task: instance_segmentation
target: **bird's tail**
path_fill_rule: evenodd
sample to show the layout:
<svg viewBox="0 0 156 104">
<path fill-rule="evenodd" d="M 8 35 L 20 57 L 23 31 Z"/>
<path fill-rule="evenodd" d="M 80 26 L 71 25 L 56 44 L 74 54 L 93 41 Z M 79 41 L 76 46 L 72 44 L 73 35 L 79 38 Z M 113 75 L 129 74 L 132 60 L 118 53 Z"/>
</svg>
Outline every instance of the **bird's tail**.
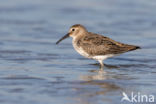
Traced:
<svg viewBox="0 0 156 104">
<path fill-rule="evenodd" d="M 128 51 L 132 51 L 137 49 L 141 49 L 141 47 L 132 45 L 128 45 Z"/>
</svg>

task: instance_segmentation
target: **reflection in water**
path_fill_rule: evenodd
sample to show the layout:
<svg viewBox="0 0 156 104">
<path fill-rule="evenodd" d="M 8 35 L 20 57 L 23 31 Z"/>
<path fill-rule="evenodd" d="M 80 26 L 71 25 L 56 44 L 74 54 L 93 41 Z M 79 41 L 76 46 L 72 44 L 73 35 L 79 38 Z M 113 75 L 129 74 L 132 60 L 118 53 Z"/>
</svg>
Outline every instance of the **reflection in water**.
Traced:
<svg viewBox="0 0 156 104">
<path fill-rule="evenodd" d="M 134 92 L 134 89 L 132 88 L 125 89 L 124 85 L 123 84 L 123 80 L 127 82 L 131 82 L 129 81 L 134 80 L 134 77 L 131 77 L 126 74 L 116 73 L 114 68 L 112 65 L 107 65 L 104 70 L 98 69 L 94 70 L 90 70 L 88 74 L 87 72 L 87 75 L 82 75 L 81 74 L 80 79 L 84 81 L 80 83 L 80 85 L 81 87 L 76 89 L 76 92 L 81 92 L 81 95 L 77 96 L 76 95 L 76 99 L 78 99 L 80 104 L 94 104 L 98 103 L 99 99 L 103 102 L 111 103 L 115 101 L 120 103 L 120 98 L 122 97 L 121 93 L 124 91 L 125 92 L 133 90 Z M 114 71 L 112 72 L 108 71 L 109 68 L 114 69 Z M 115 95 L 116 95 L 120 96 L 113 99 L 111 98 Z M 112 97 L 108 97 L 109 93 L 111 96 Z M 95 100 L 92 100 L 93 99 Z"/>
<path fill-rule="evenodd" d="M 120 94 L 121 90 L 122 90 L 121 86 L 119 86 L 116 82 L 112 80 L 115 77 L 117 77 L 117 75 L 114 75 L 109 72 L 103 71 L 105 70 L 94 70 L 90 71 L 90 73 L 91 74 L 87 75 L 80 76 L 80 79 L 84 81 L 79 84 L 87 87 L 85 88 L 87 89 L 82 88 L 76 89 L 78 93 L 79 92 L 84 92 L 79 96 L 75 98 L 79 100 L 79 103 L 84 104 L 93 104 L 97 103 L 98 99 L 102 99 L 102 101 L 105 101 L 109 103 L 112 102 L 112 99 L 105 97 L 103 96 L 107 96 L 110 93 L 114 93 L 116 92 Z M 95 100 L 92 100 L 93 99 Z"/>
<path fill-rule="evenodd" d="M 109 73 L 104 70 L 100 68 L 101 69 L 95 70 L 91 70 L 91 72 L 95 72 L 96 74 L 91 75 L 81 76 L 80 78 L 86 81 L 95 80 L 103 80 L 108 79 L 108 76 L 105 74 Z"/>
</svg>

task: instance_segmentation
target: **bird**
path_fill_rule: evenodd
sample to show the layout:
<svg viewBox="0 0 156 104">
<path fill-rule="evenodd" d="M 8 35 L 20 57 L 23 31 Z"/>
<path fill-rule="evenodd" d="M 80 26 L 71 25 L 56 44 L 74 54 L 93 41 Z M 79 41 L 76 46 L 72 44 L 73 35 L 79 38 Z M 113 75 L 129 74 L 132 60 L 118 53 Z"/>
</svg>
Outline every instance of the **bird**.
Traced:
<svg viewBox="0 0 156 104">
<path fill-rule="evenodd" d="M 67 34 L 61 38 L 55 43 L 58 44 L 63 40 L 69 37 L 72 37 L 72 44 L 75 50 L 81 55 L 87 58 L 96 60 L 97 61 L 100 63 L 100 68 L 102 68 L 104 67 L 103 60 L 104 60 L 111 57 L 119 55 L 126 52 L 131 51 L 138 49 L 140 49 L 140 47 L 138 46 L 126 44 L 119 42 L 116 41 L 108 37 L 98 34 L 90 32 L 88 32 L 88 31 L 83 25 L 79 24 L 74 24 L 76 25 L 71 26 Z"/>
</svg>

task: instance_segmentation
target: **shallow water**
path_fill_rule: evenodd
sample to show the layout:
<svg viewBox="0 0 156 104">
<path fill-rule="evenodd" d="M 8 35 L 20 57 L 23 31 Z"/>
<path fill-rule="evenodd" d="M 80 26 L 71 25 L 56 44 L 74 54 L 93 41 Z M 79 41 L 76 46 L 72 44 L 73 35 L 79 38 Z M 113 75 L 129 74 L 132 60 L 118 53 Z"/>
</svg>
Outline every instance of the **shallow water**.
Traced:
<svg viewBox="0 0 156 104">
<path fill-rule="evenodd" d="M 118 104 L 122 103 L 127 104 L 132 104 L 127 101 L 121 102 L 122 92 L 126 92 L 129 96 L 131 92 L 156 96 L 156 28 L 156 1 L 154 0 L 107 0 L 99 1 L 81 0 L 77 1 L 69 0 L 67 1 L 53 0 L 0 0 L 0 48 L 0 103 L 3 104 Z M 99 33 L 118 41 L 130 44 L 138 45 L 142 47 L 142 49 L 126 53 L 116 57 L 104 61 L 106 65 L 103 72 L 98 72 L 99 66 L 97 62 L 93 60 L 86 59 L 76 53 L 71 44 L 71 39 L 67 39 L 58 45 L 54 43 L 67 32 L 70 26 L 77 23 L 85 25 L 89 31 Z"/>
</svg>

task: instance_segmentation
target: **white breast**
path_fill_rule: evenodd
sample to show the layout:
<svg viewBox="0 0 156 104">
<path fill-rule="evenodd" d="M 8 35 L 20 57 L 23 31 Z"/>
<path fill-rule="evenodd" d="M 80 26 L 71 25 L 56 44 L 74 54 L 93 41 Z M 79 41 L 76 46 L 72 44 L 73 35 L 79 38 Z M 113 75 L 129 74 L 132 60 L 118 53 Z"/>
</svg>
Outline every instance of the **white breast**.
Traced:
<svg viewBox="0 0 156 104">
<path fill-rule="evenodd" d="M 82 47 L 78 47 L 76 43 L 76 41 L 75 43 L 73 38 L 73 41 L 72 41 L 74 49 L 81 55 L 85 57 L 89 58 L 89 54 L 86 52 L 85 51 Z"/>
</svg>

